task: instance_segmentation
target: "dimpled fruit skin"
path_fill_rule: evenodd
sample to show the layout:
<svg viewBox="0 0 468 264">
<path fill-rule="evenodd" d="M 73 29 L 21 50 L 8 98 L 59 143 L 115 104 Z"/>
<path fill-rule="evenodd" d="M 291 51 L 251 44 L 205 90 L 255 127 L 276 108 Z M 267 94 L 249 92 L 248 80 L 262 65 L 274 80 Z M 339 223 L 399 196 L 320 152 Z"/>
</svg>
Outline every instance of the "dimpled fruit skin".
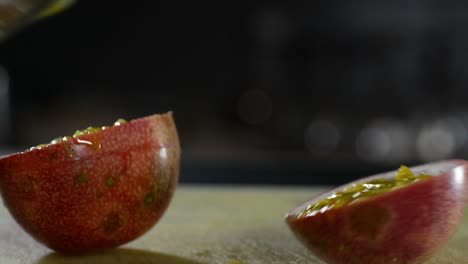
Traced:
<svg viewBox="0 0 468 264">
<path fill-rule="evenodd" d="M 293 210 L 286 219 L 294 234 L 316 255 L 330 264 L 355 264 L 362 263 L 385 264 L 394 264 L 422 263 L 435 253 L 448 242 L 455 232 L 461 220 L 466 199 L 465 195 L 468 190 L 466 182 L 467 169 L 465 161 L 449 161 L 454 165 L 440 174 L 421 182 L 414 183 L 393 191 L 359 201 L 337 209 L 333 209 L 313 216 L 297 217 L 298 210 Z M 442 164 L 435 164 L 436 167 Z"/>
<path fill-rule="evenodd" d="M 180 147 L 176 128 L 171 113 L 140 118 L 139 119 L 92 134 L 87 135 L 44 148 L 11 155 L 0 159 L 0 190 L 6 206 L 19 224 L 32 236 L 52 249 L 66 254 L 79 254 L 116 247 L 133 240 L 142 235 L 155 225 L 167 208 L 177 185 L 179 173 Z"/>
</svg>

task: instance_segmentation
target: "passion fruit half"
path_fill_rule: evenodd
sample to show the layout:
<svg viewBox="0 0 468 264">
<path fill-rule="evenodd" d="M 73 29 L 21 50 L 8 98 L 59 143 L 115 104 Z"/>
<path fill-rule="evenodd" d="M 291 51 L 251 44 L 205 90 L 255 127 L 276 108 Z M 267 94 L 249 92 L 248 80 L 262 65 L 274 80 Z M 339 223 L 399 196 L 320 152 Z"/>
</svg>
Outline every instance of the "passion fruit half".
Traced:
<svg viewBox="0 0 468 264">
<path fill-rule="evenodd" d="M 462 219 L 468 188 L 467 176 L 468 162 L 461 160 L 450 160 L 409 168 L 403 167 L 398 171 L 384 173 L 365 178 L 337 188 L 310 200 L 289 212 L 286 217 L 288 225 L 299 240 L 317 256 L 329 264 L 355 264 L 362 263 L 385 264 L 391 263 L 406 264 L 421 263 L 439 251 L 450 239 L 456 231 Z"/>
<path fill-rule="evenodd" d="M 171 113 L 155 115 L 126 122 L 120 120 L 112 126 L 99 128 L 92 128 L 77 132 L 74 136 L 57 139 L 46 145 L 41 145 L 26 151 L 0 158 L 0 191 L 6 206 L 19 224 L 33 237 L 50 248 L 63 253 L 72 254 L 81 254 L 116 247 L 133 240 L 144 234 L 156 224 L 167 208 L 177 185 L 179 173 L 180 149 L 177 132 Z"/>
</svg>

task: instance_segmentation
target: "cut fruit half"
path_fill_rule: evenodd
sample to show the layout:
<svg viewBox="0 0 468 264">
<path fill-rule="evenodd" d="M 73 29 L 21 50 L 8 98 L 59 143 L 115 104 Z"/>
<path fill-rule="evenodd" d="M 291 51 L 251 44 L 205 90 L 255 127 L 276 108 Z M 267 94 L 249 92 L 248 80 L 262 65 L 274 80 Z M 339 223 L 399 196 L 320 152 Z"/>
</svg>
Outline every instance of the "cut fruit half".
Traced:
<svg viewBox="0 0 468 264">
<path fill-rule="evenodd" d="M 397 186 L 407 168 L 402 170 L 380 174 L 362 179 L 340 187 L 319 196 L 290 211 L 286 217 L 286 221 L 297 238 L 318 257 L 331 264 L 344 264 L 371 263 L 376 264 L 399 263 L 420 263 L 433 255 L 447 243 L 456 231 L 462 219 L 468 188 L 467 176 L 468 162 L 461 160 L 451 160 L 415 167 L 411 169 L 413 179 L 410 183 Z M 371 195 L 352 196 L 361 193 L 365 185 L 370 188 L 374 188 L 368 183 L 380 183 L 391 183 L 381 190 Z M 341 201 L 335 197 L 344 197 L 352 195 Z"/>
<path fill-rule="evenodd" d="M 180 149 L 178 135 L 171 113 L 155 115 L 92 131 L 86 130 L 80 135 L 69 137 L 19 153 L 0 158 L 0 191 L 6 206 L 19 224 L 32 236 L 52 249 L 63 253 L 78 254 L 116 247 L 133 240 L 142 235 L 155 225 L 167 208 L 175 190 L 179 175 Z"/>
</svg>

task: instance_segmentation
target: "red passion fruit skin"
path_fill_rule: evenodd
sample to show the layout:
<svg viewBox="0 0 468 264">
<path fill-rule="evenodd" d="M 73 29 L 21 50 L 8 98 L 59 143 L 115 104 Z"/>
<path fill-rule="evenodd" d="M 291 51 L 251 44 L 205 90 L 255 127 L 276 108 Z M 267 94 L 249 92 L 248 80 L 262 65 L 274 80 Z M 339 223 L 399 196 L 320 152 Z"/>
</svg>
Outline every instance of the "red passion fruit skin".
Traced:
<svg viewBox="0 0 468 264">
<path fill-rule="evenodd" d="M 418 182 L 375 196 L 355 201 L 345 206 L 331 209 L 327 211 L 310 216 L 300 215 L 308 206 L 323 199 L 335 192 L 343 190 L 348 184 L 321 195 L 307 202 L 288 213 L 286 219 L 289 226 L 298 239 L 317 256 L 329 264 L 359 264 L 363 263 L 386 264 L 421 263 L 433 255 L 447 243 L 456 231 L 462 219 L 468 188 L 467 176 L 468 162 L 463 160 L 449 160 L 410 168 L 416 174 L 429 174 L 435 177 Z M 394 178 L 397 172 L 393 171 L 361 179 L 353 183 L 361 183 L 378 178 Z"/>
<path fill-rule="evenodd" d="M 16 220 L 30 235 L 50 248 L 66 254 L 81 254 L 116 247 L 133 240 L 142 235 L 155 225 L 167 208 L 177 185 L 179 173 L 180 151 L 179 141 L 175 125 L 171 113 L 154 115 L 85 135 L 42 148 L 6 156 L 0 159 L 0 191 L 6 206 Z"/>
</svg>

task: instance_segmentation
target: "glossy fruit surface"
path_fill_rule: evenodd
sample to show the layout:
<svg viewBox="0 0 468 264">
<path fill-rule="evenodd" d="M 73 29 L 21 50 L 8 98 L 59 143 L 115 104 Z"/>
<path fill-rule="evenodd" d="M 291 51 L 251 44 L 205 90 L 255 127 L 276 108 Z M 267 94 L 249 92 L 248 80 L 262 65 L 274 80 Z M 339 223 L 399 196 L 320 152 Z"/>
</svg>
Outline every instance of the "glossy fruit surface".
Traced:
<svg viewBox="0 0 468 264">
<path fill-rule="evenodd" d="M 72 254 L 78 254 L 115 247 L 136 239 L 150 229 L 161 217 L 167 208 L 176 187 L 179 173 L 180 149 L 178 137 L 172 113 L 146 117 L 91 133 L 64 140 L 54 144 L 7 156 L 0 159 L 0 191 L 6 206 L 19 224 L 36 239 L 56 251 Z"/>
<path fill-rule="evenodd" d="M 353 201 L 343 206 L 313 213 L 305 213 L 310 206 L 348 188 L 353 185 L 358 186 L 363 183 L 380 179 L 392 179 L 397 175 L 397 171 L 385 173 L 361 179 L 355 182 L 342 186 L 319 196 L 307 202 L 288 213 L 286 220 L 295 235 L 317 256 L 329 264 L 386 263 L 420 263 L 434 254 L 446 244 L 456 231 L 463 215 L 468 189 L 467 175 L 468 162 L 461 160 L 452 160 L 429 164 L 411 168 L 414 173 L 434 176 L 421 181 L 417 182 L 370 197 Z"/>
</svg>

